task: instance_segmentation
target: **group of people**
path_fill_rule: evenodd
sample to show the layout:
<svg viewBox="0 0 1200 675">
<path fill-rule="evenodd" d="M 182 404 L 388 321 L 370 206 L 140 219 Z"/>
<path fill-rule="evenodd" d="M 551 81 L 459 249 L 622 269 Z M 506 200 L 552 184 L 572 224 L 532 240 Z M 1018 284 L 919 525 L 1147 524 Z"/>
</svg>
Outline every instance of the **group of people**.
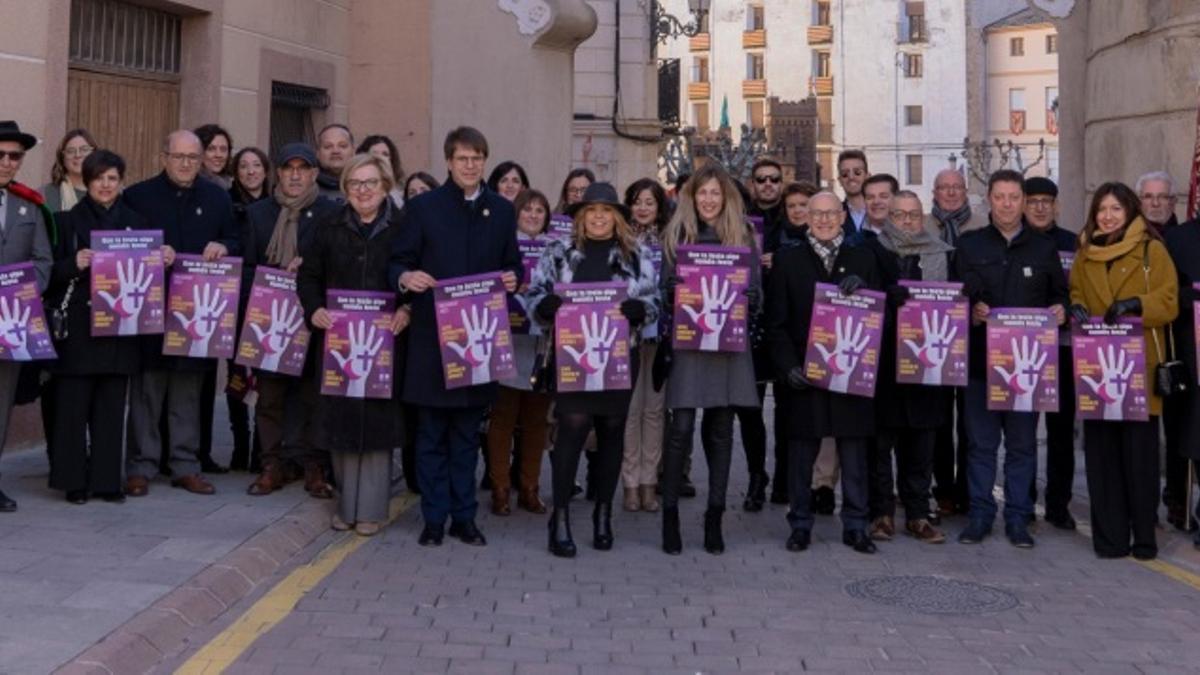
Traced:
<svg viewBox="0 0 1200 675">
<path fill-rule="evenodd" d="M 836 165 L 843 197 L 804 182 L 785 183 L 781 164 L 760 159 L 744 185 L 713 162 L 678 180 L 671 197 L 653 178 L 635 181 L 622 194 L 584 168 L 570 171 L 553 206 L 515 161 L 500 162 L 487 176 L 488 142 L 478 130 L 460 126 L 445 138 L 446 183 L 420 171 L 405 177 L 394 142 L 376 134 L 355 145 L 350 128 L 334 124 L 320 131 L 316 145 L 289 143 L 272 159 L 253 146 L 236 151 L 230 134 L 215 124 L 171 133 L 163 142 L 161 174 L 124 189 L 126 162 L 82 130 L 70 131 L 58 146 L 52 179 L 39 193 L 15 181 L 22 159 L 37 140 L 12 122 L 0 122 L 0 264 L 33 262 L 46 306 L 65 318 L 42 397 L 53 486 L 74 503 L 144 496 L 160 471 L 177 487 L 202 495 L 215 492 L 204 474 L 224 470 L 210 456 L 217 362 L 162 354 L 163 336 L 99 337 L 89 332 L 91 233 L 104 230 L 163 230 L 162 256 L 168 271 L 178 254 L 241 258 L 247 281 L 259 265 L 294 272 L 304 320 L 314 332 L 302 376 L 294 377 L 229 364 L 226 390 L 235 445 L 232 465 L 258 473 L 247 491 L 264 496 L 301 477 L 314 498 L 338 498 L 331 527 L 370 536 L 386 524 L 393 451 L 400 449 L 410 487 L 421 493 L 422 545 L 441 545 L 446 534 L 472 546 L 487 543 L 476 522 L 477 463 L 482 445 L 493 514 L 510 515 L 514 492 L 518 508 L 548 516 L 548 549 L 558 557 L 576 556 L 570 511 L 578 492 L 592 500 L 593 548 L 613 547 L 612 509 L 621 483 L 623 509 L 662 514 L 662 550 L 673 555 L 684 549 L 678 499 L 696 494 L 689 472 L 696 420 L 709 475 L 702 546 L 713 555 L 724 551 L 723 522 L 737 421 L 750 474 L 743 509 L 757 513 L 769 501 L 788 504 L 788 551 L 810 546 L 815 515 L 832 513 L 840 473 L 843 543 L 864 554 L 896 535 L 897 490 L 907 533 L 922 542 L 943 543 L 942 517 L 966 514 L 959 542 L 971 544 L 989 537 L 998 511 L 993 492 L 1001 443 L 1005 451 L 1003 524 L 1013 546 L 1032 548 L 1039 412 L 992 412 L 987 405 L 986 325 L 994 308 L 1050 308 L 1060 325 L 1136 314 L 1143 322 L 1148 374 L 1178 355 L 1195 372 L 1192 282 L 1200 280 L 1200 222 L 1176 224 L 1170 176 L 1149 173 L 1133 189 L 1115 182 L 1097 188 L 1080 234 L 1057 227 L 1057 188 L 1051 180 L 997 170 L 987 185 L 986 212 L 970 207 L 964 175 L 952 168 L 937 174 L 932 210 L 888 174 L 870 174 L 864 153 L 845 150 Z M 1095 549 L 1099 556 L 1153 558 L 1159 494 L 1158 424 L 1166 424 L 1169 520 L 1186 528 L 1186 449 L 1200 447 L 1195 386 L 1165 398 L 1148 386 L 1150 421 L 1086 421 L 1082 427 Z M 500 383 L 446 387 L 432 293 L 440 280 L 497 272 L 507 293 L 520 296 L 530 331 L 512 337 L 518 376 Z M 563 304 L 562 283 L 619 282 L 626 291 L 618 310 L 630 327 L 630 389 L 558 393 L 553 384 L 553 323 Z M 695 351 L 671 343 L 680 245 L 740 246 L 753 252 L 746 290 L 749 347 L 741 351 Z M 391 399 L 334 397 L 318 390 L 322 333 L 334 326 L 325 295 L 331 289 L 392 292 L 397 303 L 389 325 L 396 338 Z M 803 368 L 818 283 L 834 284 L 844 296 L 875 289 L 888 298 L 874 398 L 818 388 Z M 965 388 L 897 382 L 896 314 L 909 298 L 903 281 L 961 282 L 970 305 L 969 378 Z M 1062 342 L 1060 410 L 1047 414 L 1046 521 L 1065 530 L 1076 527 L 1070 511 L 1075 426 L 1068 340 Z M 7 427 L 21 366 L 0 361 L 0 418 Z M 769 475 L 763 407 L 770 386 L 775 404 L 775 473 Z M 548 508 L 538 493 L 542 454 L 551 445 L 552 499 Z M 539 240 L 545 249 L 527 277 L 520 242 Z M 570 234 L 552 233 L 553 213 L 570 218 Z M 1074 266 L 1064 271 L 1058 252 L 1074 251 Z M 581 457 L 587 457 L 584 488 L 576 481 Z M 0 493 L 0 511 L 17 504 Z"/>
</svg>

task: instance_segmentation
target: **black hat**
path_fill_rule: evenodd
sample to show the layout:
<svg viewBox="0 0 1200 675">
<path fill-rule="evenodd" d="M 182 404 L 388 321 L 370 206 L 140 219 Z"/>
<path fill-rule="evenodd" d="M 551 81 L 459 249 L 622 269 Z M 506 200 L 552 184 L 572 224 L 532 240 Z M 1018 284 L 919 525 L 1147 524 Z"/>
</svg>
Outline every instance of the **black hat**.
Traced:
<svg viewBox="0 0 1200 675">
<path fill-rule="evenodd" d="M 26 151 L 36 145 L 38 141 L 34 136 L 21 131 L 17 123 L 11 120 L 0 121 L 0 141 L 14 141 L 22 145 Z"/>
<path fill-rule="evenodd" d="M 615 209 L 628 221 L 631 216 L 630 209 L 619 200 L 618 193 L 611 183 L 604 182 L 597 182 L 589 185 L 585 192 L 581 201 L 566 208 L 567 214 L 574 217 L 578 211 L 591 205 L 605 205 Z"/>
<path fill-rule="evenodd" d="M 1043 195 L 1048 195 L 1056 199 L 1058 195 L 1058 188 L 1054 182 L 1050 179 L 1045 177 L 1036 176 L 1025 179 L 1024 184 L 1024 192 L 1026 196 Z"/>
<path fill-rule="evenodd" d="M 277 158 L 276 166 L 282 168 L 292 159 L 300 159 L 304 161 L 311 167 L 317 167 L 318 163 L 316 155 L 312 147 L 305 143 L 299 142 L 294 142 L 285 145 L 280 151 Z"/>
</svg>

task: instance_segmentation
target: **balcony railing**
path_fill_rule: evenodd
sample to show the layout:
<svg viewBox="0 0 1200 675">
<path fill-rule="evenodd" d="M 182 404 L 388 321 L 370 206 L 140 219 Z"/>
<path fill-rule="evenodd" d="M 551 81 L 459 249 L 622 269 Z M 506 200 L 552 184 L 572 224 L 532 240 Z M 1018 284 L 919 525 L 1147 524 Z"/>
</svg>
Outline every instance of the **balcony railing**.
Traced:
<svg viewBox="0 0 1200 675">
<path fill-rule="evenodd" d="M 807 40 L 810 45 L 817 44 L 828 44 L 833 42 L 833 27 L 830 25 L 813 25 L 808 27 L 807 32 Z"/>
<path fill-rule="evenodd" d="M 689 41 L 689 50 L 693 52 L 704 51 L 708 51 L 711 46 L 711 35 L 708 33 L 700 33 L 688 39 Z"/>
<path fill-rule="evenodd" d="M 747 79 L 742 81 L 742 94 L 743 98 L 762 98 L 766 97 L 767 89 L 767 83 L 765 79 Z"/>
<path fill-rule="evenodd" d="M 766 30 L 762 30 L 744 31 L 742 40 L 744 49 L 757 48 L 764 48 L 766 45 Z"/>
<path fill-rule="evenodd" d="M 688 84 L 687 89 L 689 100 L 708 100 L 711 95 L 711 84 L 708 82 L 693 82 Z"/>
<path fill-rule="evenodd" d="M 819 96 L 829 96 L 833 95 L 833 76 L 828 77 L 816 77 L 812 78 L 812 85 L 814 93 Z"/>
</svg>

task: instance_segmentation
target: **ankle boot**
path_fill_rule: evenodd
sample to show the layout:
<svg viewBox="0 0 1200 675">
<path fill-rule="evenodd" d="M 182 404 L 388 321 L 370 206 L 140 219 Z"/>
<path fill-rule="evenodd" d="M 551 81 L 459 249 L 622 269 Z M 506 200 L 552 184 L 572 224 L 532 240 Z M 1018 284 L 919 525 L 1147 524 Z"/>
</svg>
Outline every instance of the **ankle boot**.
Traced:
<svg viewBox="0 0 1200 675">
<path fill-rule="evenodd" d="M 576 556 L 576 547 L 571 534 L 569 518 L 569 508 L 554 508 L 548 523 L 549 535 L 549 550 L 555 557 L 572 558 Z"/>
<path fill-rule="evenodd" d="M 606 551 L 611 549 L 613 545 L 613 535 L 611 525 L 611 520 L 612 506 L 611 502 L 596 502 L 593 512 L 593 520 L 594 530 L 593 547 L 598 550 Z"/>
<path fill-rule="evenodd" d="M 662 509 L 663 517 L 662 548 L 665 553 L 672 555 L 679 555 L 682 550 L 682 545 L 680 531 L 679 511 L 677 507 L 665 507 Z"/>
<path fill-rule="evenodd" d="M 704 523 L 704 549 L 711 554 L 717 555 L 723 553 L 725 549 L 721 525 L 724 508 L 709 507 L 705 512 Z"/>
<path fill-rule="evenodd" d="M 762 510 L 766 500 L 766 488 L 769 481 L 768 476 L 764 473 L 751 476 L 744 503 L 742 508 L 748 512 L 758 512 Z"/>
</svg>

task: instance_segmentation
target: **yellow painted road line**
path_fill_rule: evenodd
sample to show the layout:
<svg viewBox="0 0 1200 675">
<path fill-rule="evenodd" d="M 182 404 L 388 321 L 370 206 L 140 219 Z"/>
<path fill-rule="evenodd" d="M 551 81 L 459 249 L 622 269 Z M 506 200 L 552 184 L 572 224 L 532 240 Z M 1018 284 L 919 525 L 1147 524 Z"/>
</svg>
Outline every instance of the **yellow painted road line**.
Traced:
<svg viewBox="0 0 1200 675">
<path fill-rule="evenodd" d="M 195 675 L 220 673 L 230 666 L 261 636 L 268 632 L 290 614 L 300 600 L 370 539 L 348 532 L 341 535 L 317 555 L 314 560 L 294 570 L 272 588 L 235 621 L 187 660 L 175 673 L 186 675 Z M 392 522 L 418 501 L 414 495 L 406 494 L 391 500 L 388 523 Z"/>
<path fill-rule="evenodd" d="M 1128 560 L 1190 587 L 1195 590 L 1200 591 L 1200 575 L 1192 572 L 1179 566 L 1160 559 L 1141 561 L 1130 556 Z M 1088 521 L 1080 520 L 1077 527 L 1077 531 L 1088 539 L 1092 539 L 1092 530 Z"/>
</svg>

